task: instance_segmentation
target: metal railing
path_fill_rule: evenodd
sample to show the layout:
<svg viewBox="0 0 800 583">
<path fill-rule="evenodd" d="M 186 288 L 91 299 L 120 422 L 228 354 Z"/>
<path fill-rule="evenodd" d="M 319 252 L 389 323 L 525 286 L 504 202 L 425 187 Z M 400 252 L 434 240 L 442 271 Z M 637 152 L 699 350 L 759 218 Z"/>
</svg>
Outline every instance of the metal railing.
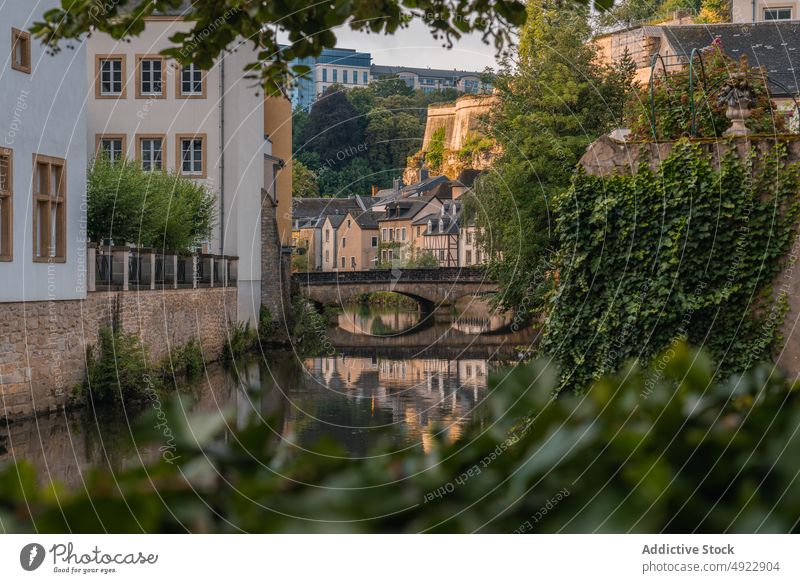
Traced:
<svg viewBox="0 0 800 583">
<path fill-rule="evenodd" d="M 101 246 L 91 243 L 87 246 L 87 264 L 93 267 L 87 275 L 87 291 L 167 289 L 209 287 L 233 287 L 237 285 L 238 257 L 207 254 L 178 255 L 174 252 L 158 252 L 152 249 L 111 246 Z"/>
</svg>

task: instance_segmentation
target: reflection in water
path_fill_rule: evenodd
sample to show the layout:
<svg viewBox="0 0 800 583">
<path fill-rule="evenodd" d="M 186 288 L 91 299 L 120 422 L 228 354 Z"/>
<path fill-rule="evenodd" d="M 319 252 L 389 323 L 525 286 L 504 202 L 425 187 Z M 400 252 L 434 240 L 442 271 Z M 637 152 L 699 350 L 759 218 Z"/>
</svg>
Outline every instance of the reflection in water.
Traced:
<svg viewBox="0 0 800 583">
<path fill-rule="evenodd" d="M 193 411 L 228 413 L 228 422 L 240 428 L 255 415 L 273 430 L 266 433 L 267 446 L 283 441 L 293 449 L 315 450 L 321 438 L 330 438 L 343 445 L 347 456 L 365 457 L 380 440 L 395 448 L 419 447 L 429 452 L 434 438 L 452 442 L 462 435 L 468 423 L 484 423 L 479 405 L 487 392 L 487 373 L 499 357 L 508 358 L 510 348 L 522 338 L 514 335 L 469 335 L 442 321 L 419 332 L 385 338 L 366 337 L 375 329 L 405 330 L 420 321 L 416 311 L 353 307 L 339 318 L 340 327 L 348 330 L 331 329 L 349 339 L 362 338 L 365 345 L 340 344 L 336 355 L 298 360 L 294 353 L 267 355 L 267 361 L 236 362 L 234 371 L 211 364 L 203 381 L 191 390 Z M 139 411 L 125 411 L 62 413 L 0 426 L 0 466 L 21 458 L 33 463 L 42 482 L 54 480 L 80 488 L 83 474 L 91 467 L 104 467 L 117 471 L 157 460 L 163 451 L 164 443 L 137 443 L 132 428 L 154 413 L 148 405 Z M 493 315 L 473 315 L 459 325 L 484 328 L 500 323 Z M 228 439 L 231 427 L 219 438 Z"/>
<path fill-rule="evenodd" d="M 444 440 L 452 442 L 460 436 L 466 424 L 472 421 L 475 407 L 484 395 L 486 388 L 487 361 L 480 359 L 453 360 L 434 358 L 399 359 L 382 357 L 358 357 L 336 356 L 307 359 L 305 365 L 308 375 L 285 393 L 290 403 L 284 421 L 284 435 L 294 443 L 313 450 L 313 444 L 322 436 L 330 436 L 343 443 L 350 454 L 357 456 L 367 455 L 372 444 L 379 439 L 388 440 L 395 447 L 422 446 L 427 452 L 435 435 L 439 433 Z"/>
<path fill-rule="evenodd" d="M 349 304 L 344 306 L 343 312 L 338 317 L 337 322 L 338 328 L 346 332 L 362 335 L 388 335 L 410 329 L 420 322 L 419 310 L 401 307 L 377 307 L 364 304 Z"/>
</svg>

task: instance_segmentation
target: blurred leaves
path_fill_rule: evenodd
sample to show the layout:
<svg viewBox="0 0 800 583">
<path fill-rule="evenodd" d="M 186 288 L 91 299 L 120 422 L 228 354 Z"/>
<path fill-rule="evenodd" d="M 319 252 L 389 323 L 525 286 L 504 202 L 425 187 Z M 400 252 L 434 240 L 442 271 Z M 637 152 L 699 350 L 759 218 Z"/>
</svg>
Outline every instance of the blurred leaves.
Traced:
<svg viewBox="0 0 800 583">
<path fill-rule="evenodd" d="M 420 532 L 512 532 L 528 520 L 534 532 L 691 532 L 784 532 L 796 530 L 800 511 L 800 490 L 792 488 L 800 447 L 798 393 L 768 364 L 721 382 L 714 379 L 714 365 L 705 353 L 680 343 L 669 347 L 670 366 L 644 369 L 630 363 L 618 373 L 598 380 L 584 395 L 556 393 L 559 375 L 547 361 L 540 360 L 493 377 L 489 407 L 501 416 L 482 428 L 475 427 L 452 445 L 437 441 L 428 455 L 414 449 L 392 452 L 382 445 L 367 459 L 348 460 L 339 445 L 320 443 L 312 455 L 271 439 L 276 420 L 257 420 L 208 443 L 206 438 L 220 429 L 216 422 L 186 419 L 181 406 L 165 406 L 166 422 L 180 438 L 174 464 L 163 460 L 110 475 L 107 470 L 88 470 L 85 488 L 68 493 L 37 486 L 30 467 L 24 462 L 0 472 L 0 513 L 5 531 L 74 532 Z M 523 424 L 513 417 L 521 410 L 531 413 Z M 570 492 L 553 507 L 551 500 L 557 492 Z M 658 377 L 649 395 L 646 390 L 655 373 Z M 550 500 L 551 509 L 540 512 Z"/>
</svg>

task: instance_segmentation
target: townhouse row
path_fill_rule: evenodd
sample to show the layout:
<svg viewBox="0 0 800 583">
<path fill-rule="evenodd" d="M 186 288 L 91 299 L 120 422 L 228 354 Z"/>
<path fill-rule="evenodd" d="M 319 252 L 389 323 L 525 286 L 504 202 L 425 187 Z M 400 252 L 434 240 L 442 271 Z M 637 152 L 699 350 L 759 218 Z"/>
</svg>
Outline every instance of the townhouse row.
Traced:
<svg viewBox="0 0 800 583">
<path fill-rule="evenodd" d="M 375 268 L 410 267 L 466 267 L 480 264 L 486 259 L 477 242 L 477 230 L 473 223 L 464 220 L 461 196 L 471 188 L 475 174 L 459 176 L 459 180 L 450 180 L 443 176 L 428 177 L 423 171 L 418 182 L 407 186 L 396 180 L 392 188 L 373 192 L 372 197 L 358 196 L 348 199 L 297 199 L 293 207 L 294 223 L 293 233 L 295 252 L 304 259 L 295 263 L 296 271 L 361 271 Z"/>
</svg>

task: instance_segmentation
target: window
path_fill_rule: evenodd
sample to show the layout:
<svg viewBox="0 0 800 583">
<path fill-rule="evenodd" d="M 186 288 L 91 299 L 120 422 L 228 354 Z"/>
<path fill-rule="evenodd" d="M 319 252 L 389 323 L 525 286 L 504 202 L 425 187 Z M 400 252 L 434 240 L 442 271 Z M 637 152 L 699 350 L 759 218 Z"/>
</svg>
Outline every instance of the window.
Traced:
<svg viewBox="0 0 800 583">
<path fill-rule="evenodd" d="M 341 247 L 344 248 L 346 247 L 346 237 L 343 237 L 342 240 Z"/>
<path fill-rule="evenodd" d="M 346 84 L 348 83 L 348 69 L 347 71 L 346 69 L 342 71 L 343 77 L 343 83 Z"/>
<path fill-rule="evenodd" d="M 358 72 L 357 70 L 353 70 L 353 84 L 358 84 Z"/>
<path fill-rule="evenodd" d="M 13 191 L 13 150 L 0 147 L 0 261 L 10 261 L 12 258 L 12 247 L 13 239 L 12 235 L 13 223 L 12 205 Z"/>
<path fill-rule="evenodd" d="M 325 253 L 325 259 L 326 263 L 330 262 L 330 255 L 329 250 L 326 250 Z"/>
<path fill-rule="evenodd" d="M 383 228 L 381 232 L 381 236 L 382 240 L 386 241 L 387 239 L 387 229 L 385 228 Z"/>
<path fill-rule="evenodd" d="M 165 135 L 137 135 L 137 156 L 143 170 L 148 171 L 162 171 L 165 167 L 164 151 Z"/>
<path fill-rule="evenodd" d="M 96 98 L 125 98 L 126 94 L 125 87 L 125 55 L 97 55 L 96 66 L 96 90 L 95 94 Z"/>
<path fill-rule="evenodd" d="M 29 33 L 12 27 L 12 69 L 29 74 L 31 73 L 31 38 Z"/>
<path fill-rule="evenodd" d="M 206 166 L 205 162 L 206 154 L 206 134 L 186 135 L 179 135 L 176 136 L 177 144 L 177 154 L 176 158 L 179 164 L 179 173 L 186 176 L 201 178 L 206 178 Z"/>
<path fill-rule="evenodd" d="M 368 73 L 367 71 L 363 71 L 362 74 L 362 81 L 364 85 L 367 85 L 368 83 Z"/>
<path fill-rule="evenodd" d="M 34 261 L 48 261 L 55 260 L 61 262 L 66 261 L 66 208 L 65 204 L 66 192 L 66 169 L 64 160 L 35 154 L 33 159 L 34 169 L 33 217 Z"/>
<path fill-rule="evenodd" d="M 347 229 L 350 229 L 351 225 L 351 220 L 349 219 L 347 219 Z"/>
<path fill-rule="evenodd" d="M 334 83 L 338 82 L 337 81 L 337 78 L 338 70 L 334 68 L 333 70 L 332 68 L 332 78 Z"/>
<path fill-rule="evenodd" d="M 177 93 L 179 98 L 206 98 L 206 80 L 203 70 L 192 64 L 180 69 L 180 73 L 177 77 Z"/>
<path fill-rule="evenodd" d="M 465 261 L 466 265 L 471 265 L 472 263 L 472 255 L 471 250 L 467 250 L 466 253 L 466 257 Z"/>
<path fill-rule="evenodd" d="M 322 80 L 323 82 L 327 82 L 327 71 L 328 73 L 327 69 L 323 68 L 322 71 Z"/>
<path fill-rule="evenodd" d="M 96 136 L 96 152 L 98 155 L 102 153 L 107 157 L 110 162 L 117 162 L 125 159 L 126 153 L 126 136 L 123 134 L 103 134 Z"/>
<path fill-rule="evenodd" d="M 371 247 L 375 248 L 378 247 L 378 237 L 374 236 L 372 237 L 371 238 Z"/>
<path fill-rule="evenodd" d="M 404 226 L 402 229 L 402 241 L 406 241 L 406 229 Z"/>
<path fill-rule="evenodd" d="M 354 256 L 351 256 L 351 269 L 355 269 L 356 267 L 356 260 Z"/>
<path fill-rule="evenodd" d="M 466 234 L 466 240 L 467 244 L 471 244 L 472 242 L 472 232 L 470 231 L 469 230 Z"/>
<path fill-rule="evenodd" d="M 164 60 L 162 56 L 137 55 L 137 75 L 136 98 L 140 99 L 145 98 L 166 98 L 163 79 L 164 71 Z"/>
<path fill-rule="evenodd" d="M 328 242 L 330 241 L 330 230 L 328 229 L 326 229 L 325 234 L 325 241 Z"/>
<path fill-rule="evenodd" d="M 341 263 L 341 268 L 345 268 L 346 264 L 346 259 L 343 255 L 341 258 L 340 265 Z"/>
<path fill-rule="evenodd" d="M 792 11 L 790 7 L 782 7 L 780 8 L 764 8 L 764 21 L 791 20 L 792 16 Z"/>
</svg>

